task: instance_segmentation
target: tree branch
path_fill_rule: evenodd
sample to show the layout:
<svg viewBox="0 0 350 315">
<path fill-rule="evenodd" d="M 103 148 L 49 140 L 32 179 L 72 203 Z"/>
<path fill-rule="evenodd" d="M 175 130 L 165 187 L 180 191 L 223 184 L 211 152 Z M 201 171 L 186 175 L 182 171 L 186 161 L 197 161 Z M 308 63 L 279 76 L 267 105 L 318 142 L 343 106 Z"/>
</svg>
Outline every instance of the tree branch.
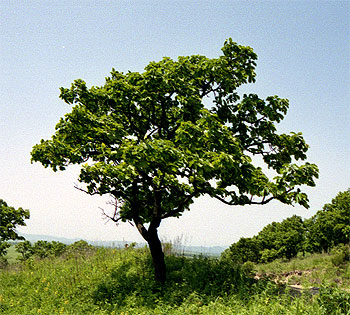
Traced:
<svg viewBox="0 0 350 315">
<path fill-rule="evenodd" d="M 277 197 L 273 196 L 267 199 L 265 199 L 265 195 L 262 200 L 263 201 L 258 202 L 250 201 L 249 205 L 250 204 L 253 204 L 262 205 L 266 204 L 274 199 L 277 199 L 275 198 Z"/>
<path fill-rule="evenodd" d="M 108 219 L 108 221 L 111 220 L 116 223 L 122 219 L 122 218 L 119 213 L 120 206 L 118 203 L 124 204 L 123 203 L 125 202 L 121 199 L 118 199 L 118 198 L 112 195 L 114 199 L 114 201 L 109 201 L 106 203 L 114 206 L 114 211 L 113 216 L 106 214 L 103 208 L 99 207 L 101 209 L 102 213 L 102 215 Z"/>
<path fill-rule="evenodd" d="M 218 196 L 215 196 L 213 197 L 224 203 L 225 204 L 232 206 L 232 205 L 236 205 L 238 204 L 232 201 L 233 200 L 229 201 L 225 200 L 225 199 Z"/>
<path fill-rule="evenodd" d="M 143 238 L 148 242 L 149 238 L 149 234 L 147 229 L 144 226 L 141 220 L 138 215 L 135 214 L 133 217 L 133 221 L 134 221 L 136 227 Z"/>
<path fill-rule="evenodd" d="M 117 225 L 118 223 L 122 218 L 119 216 L 118 218 L 117 210 L 117 206 L 113 214 L 113 216 L 109 216 L 108 213 L 107 215 L 103 208 L 99 207 L 99 208 L 102 212 L 102 216 L 106 218 L 107 218 L 107 222 L 106 223 L 110 220 L 116 223 Z"/>
<path fill-rule="evenodd" d="M 78 186 L 77 184 L 74 184 L 74 188 L 85 193 L 91 195 L 95 195 L 99 193 L 97 191 L 91 192 L 89 192 L 89 191 L 79 187 Z"/>
<path fill-rule="evenodd" d="M 277 197 L 273 196 L 265 200 L 265 196 L 264 196 L 262 201 L 258 202 L 252 201 L 252 196 L 248 204 L 250 205 L 251 204 L 262 205 L 266 204 Z M 235 205 L 240 205 L 232 200 L 228 201 L 223 198 L 218 196 L 213 196 L 217 199 L 225 204 L 232 206 Z"/>
</svg>

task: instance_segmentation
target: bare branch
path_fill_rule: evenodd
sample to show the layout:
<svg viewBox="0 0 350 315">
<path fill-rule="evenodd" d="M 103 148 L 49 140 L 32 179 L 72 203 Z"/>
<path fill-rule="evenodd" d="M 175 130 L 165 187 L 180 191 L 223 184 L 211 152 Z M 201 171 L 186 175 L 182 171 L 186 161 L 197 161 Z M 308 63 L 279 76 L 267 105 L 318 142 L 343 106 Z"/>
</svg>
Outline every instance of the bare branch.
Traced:
<svg viewBox="0 0 350 315">
<path fill-rule="evenodd" d="M 85 193 L 91 195 L 95 195 L 99 193 L 96 191 L 92 192 L 88 192 L 90 191 L 84 189 L 80 187 L 76 184 L 74 184 L 74 188 Z"/>
<path fill-rule="evenodd" d="M 99 208 L 102 212 L 102 216 L 107 219 L 106 223 L 111 220 L 112 221 L 116 223 L 117 225 L 118 223 L 121 219 L 121 217 L 117 217 L 116 213 L 113 214 L 113 216 L 108 215 L 103 208 L 99 207 Z"/>
<path fill-rule="evenodd" d="M 112 197 L 115 199 L 113 201 L 111 200 L 106 203 L 114 206 L 114 211 L 112 216 L 108 215 L 103 208 L 99 207 L 99 208 L 102 212 L 102 216 L 107 219 L 107 221 L 106 223 L 111 220 L 117 224 L 122 219 L 120 215 L 118 209 L 119 211 L 120 206 L 117 202 L 121 203 L 124 201 L 120 200 L 119 201 L 116 197 Z"/>
</svg>

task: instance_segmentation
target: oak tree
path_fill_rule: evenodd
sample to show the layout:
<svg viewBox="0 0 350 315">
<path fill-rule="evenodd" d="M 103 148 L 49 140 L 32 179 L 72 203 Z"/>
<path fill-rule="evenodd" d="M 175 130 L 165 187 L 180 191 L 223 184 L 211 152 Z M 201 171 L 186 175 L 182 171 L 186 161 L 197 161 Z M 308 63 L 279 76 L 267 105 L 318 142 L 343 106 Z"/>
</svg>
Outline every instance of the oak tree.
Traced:
<svg viewBox="0 0 350 315">
<path fill-rule="evenodd" d="M 69 164 L 82 164 L 79 180 L 88 194 L 111 194 L 117 201 L 116 211 L 111 218 L 115 221 L 132 221 L 148 244 L 153 259 L 156 279 L 161 282 L 165 281 L 166 272 L 161 243 L 158 236 L 158 228 L 162 220 L 171 217 L 179 217 L 191 204 L 196 197 L 207 195 L 229 205 L 265 204 L 275 199 L 287 204 L 297 203 L 308 207 L 307 195 L 300 190 L 300 185 L 313 186 L 318 173 L 317 167 L 311 163 L 296 164 L 294 160 L 305 160 L 308 147 L 300 133 L 279 134 L 275 126 L 284 118 L 289 105 L 288 100 L 273 96 L 263 99 L 254 94 L 238 96 L 237 88 L 243 84 L 255 82 L 255 69 L 257 56 L 250 47 L 240 46 L 228 38 L 222 49 L 222 55 L 217 58 L 209 58 L 199 55 L 180 57 L 175 61 L 167 57 L 158 62 L 149 62 L 143 73 L 133 72 L 123 73 L 113 69 L 103 86 L 88 87 L 83 80 L 75 80 L 70 88 L 61 88 L 60 98 L 73 107 L 71 111 L 61 118 L 51 139 L 43 140 L 32 148 L 32 161 L 37 161 L 54 170 L 64 170 Z M 262 163 L 275 172 L 271 179 L 256 162 L 255 156 L 261 157 Z M 212 216 L 220 216 L 219 212 Z"/>
</svg>

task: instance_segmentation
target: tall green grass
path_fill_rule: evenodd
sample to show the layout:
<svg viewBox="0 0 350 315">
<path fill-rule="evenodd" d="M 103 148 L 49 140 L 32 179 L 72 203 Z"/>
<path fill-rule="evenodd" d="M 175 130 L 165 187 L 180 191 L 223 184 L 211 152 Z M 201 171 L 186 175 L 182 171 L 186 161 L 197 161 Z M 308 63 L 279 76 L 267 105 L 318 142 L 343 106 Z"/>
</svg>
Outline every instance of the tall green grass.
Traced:
<svg viewBox="0 0 350 315">
<path fill-rule="evenodd" d="M 154 281 L 151 259 L 147 249 L 95 249 L 91 248 L 84 251 L 68 252 L 62 256 L 42 259 L 31 259 L 21 263 L 13 264 L 0 271 L 0 313 L 5 314 L 150 314 L 291 314 L 346 314 L 349 310 L 350 295 L 336 288 L 325 288 L 319 296 L 304 295 L 300 297 L 293 297 L 284 287 L 266 279 L 254 280 L 251 274 L 251 270 L 228 264 L 219 260 L 199 257 L 193 259 L 171 256 L 167 257 L 168 281 L 163 287 Z"/>
<path fill-rule="evenodd" d="M 254 265 L 255 271 L 259 274 L 266 274 L 273 278 L 275 278 L 290 284 L 298 284 L 307 287 L 314 286 L 318 287 L 324 285 L 328 285 L 335 286 L 346 289 L 350 289 L 350 262 L 344 260 L 339 264 L 337 258 L 337 253 L 330 254 L 324 253 L 322 254 L 309 254 L 288 260 L 278 259 L 270 263 Z"/>
</svg>

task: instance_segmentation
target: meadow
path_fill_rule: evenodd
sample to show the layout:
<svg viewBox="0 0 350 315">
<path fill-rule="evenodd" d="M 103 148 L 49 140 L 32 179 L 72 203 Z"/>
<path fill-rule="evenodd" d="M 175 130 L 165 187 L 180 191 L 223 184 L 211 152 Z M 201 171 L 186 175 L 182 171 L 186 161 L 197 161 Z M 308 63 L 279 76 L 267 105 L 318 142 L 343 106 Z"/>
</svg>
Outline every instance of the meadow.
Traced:
<svg viewBox="0 0 350 315">
<path fill-rule="evenodd" d="M 218 258 L 198 257 L 190 258 L 171 254 L 166 257 L 168 279 L 165 285 L 161 286 L 154 281 L 153 274 L 152 261 L 147 248 L 112 249 L 80 246 L 66 251 L 58 257 L 51 256 L 41 259 L 32 257 L 24 261 L 18 261 L 18 253 L 11 247 L 8 254 L 11 263 L 0 270 L 0 314 L 187 314 L 350 314 L 350 265 L 348 261 L 337 263 L 335 254 L 317 254 L 301 256 L 287 261 L 277 260 L 268 264 L 257 265 L 250 263 L 239 265 L 230 264 Z M 304 289 L 295 294 L 289 285 L 302 285 Z M 313 294 L 308 288 L 317 286 L 317 294 Z"/>
</svg>

